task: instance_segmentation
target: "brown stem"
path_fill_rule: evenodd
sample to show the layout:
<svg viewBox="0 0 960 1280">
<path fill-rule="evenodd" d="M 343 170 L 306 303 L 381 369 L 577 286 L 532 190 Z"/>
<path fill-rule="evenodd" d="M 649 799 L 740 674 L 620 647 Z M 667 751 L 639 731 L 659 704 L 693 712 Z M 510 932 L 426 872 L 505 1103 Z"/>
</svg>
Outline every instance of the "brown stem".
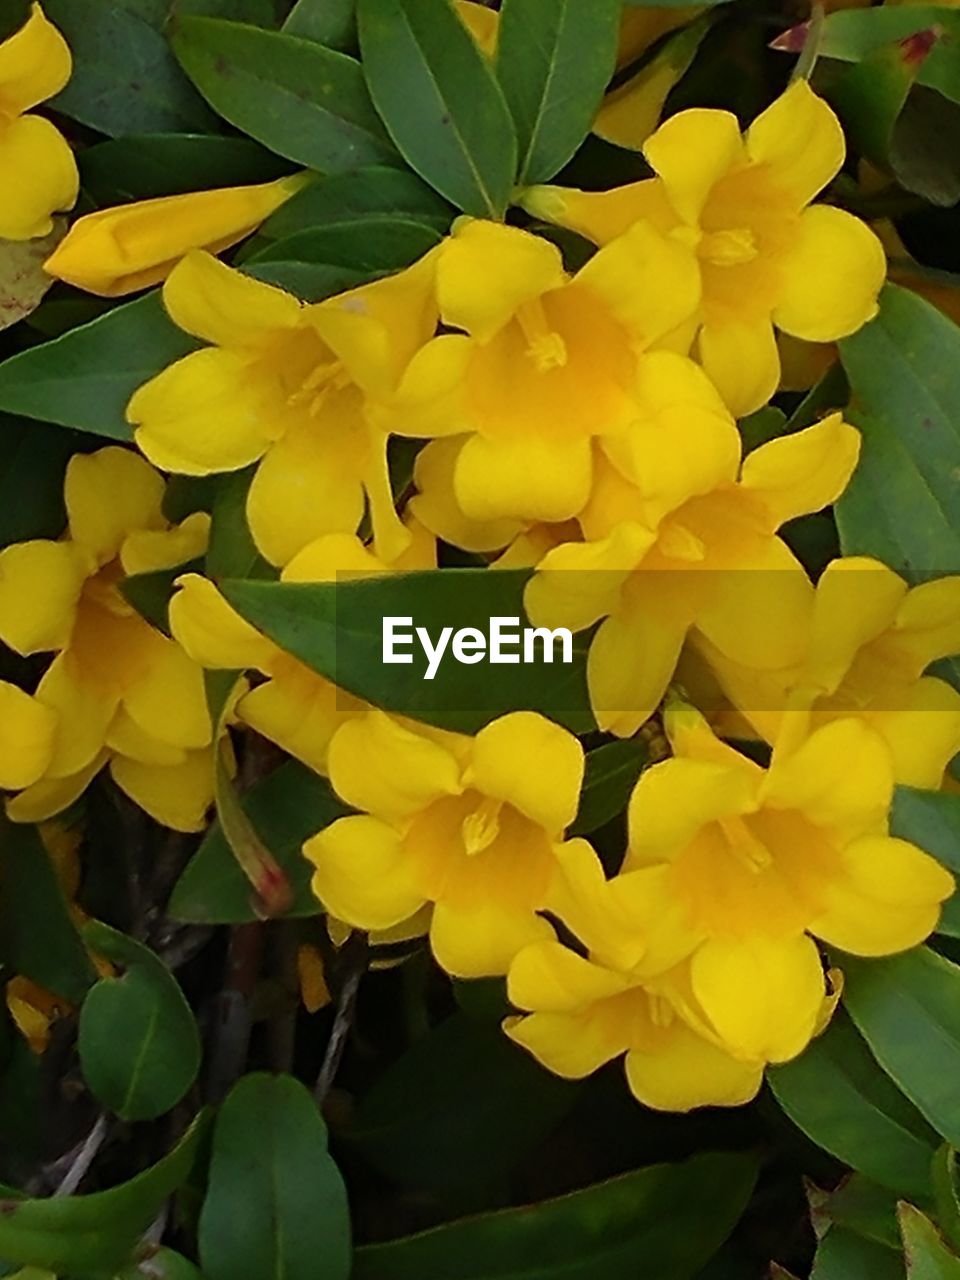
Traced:
<svg viewBox="0 0 960 1280">
<path fill-rule="evenodd" d="M 355 931 L 348 938 L 340 950 L 338 968 L 339 984 L 333 1025 L 325 1054 L 315 1086 L 314 1095 L 318 1105 L 322 1105 L 335 1079 L 353 1021 L 360 982 L 367 966 L 368 954 L 368 942 L 366 934 Z"/>
</svg>

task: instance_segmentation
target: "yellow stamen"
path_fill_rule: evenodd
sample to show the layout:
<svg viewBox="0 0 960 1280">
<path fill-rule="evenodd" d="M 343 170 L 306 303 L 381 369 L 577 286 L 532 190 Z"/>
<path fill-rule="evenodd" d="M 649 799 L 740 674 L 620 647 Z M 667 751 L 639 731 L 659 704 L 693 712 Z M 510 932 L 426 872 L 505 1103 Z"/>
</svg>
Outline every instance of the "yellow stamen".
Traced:
<svg viewBox="0 0 960 1280">
<path fill-rule="evenodd" d="M 735 815 L 720 818 L 719 823 L 727 840 L 730 851 L 741 864 L 756 875 L 773 867 L 773 857 L 766 845 L 750 830 L 742 817 Z"/>
<path fill-rule="evenodd" d="M 544 373 L 556 368 L 564 367 L 567 363 L 568 355 L 566 345 L 561 335 L 550 328 L 541 298 L 535 298 L 521 305 L 517 310 L 516 317 L 527 343 L 527 355 L 534 363 L 538 371 Z"/>
<path fill-rule="evenodd" d="M 484 797 L 473 811 L 464 818 L 461 829 L 465 851 L 468 856 L 474 856 L 487 848 L 496 840 L 500 830 L 499 814 L 502 807 L 502 802 L 491 797 Z"/>
<path fill-rule="evenodd" d="M 667 1029 L 672 1025 L 675 1019 L 675 1011 L 672 1004 L 666 997 L 650 992 L 648 996 L 649 1016 L 653 1026 L 662 1029 Z"/>
<path fill-rule="evenodd" d="M 705 260 L 717 266 L 731 266 L 740 265 L 754 260 L 759 252 L 753 232 L 748 228 L 734 228 L 705 234 L 699 246 L 699 255 Z"/>
<path fill-rule="evenodd" d="M 662 555 L 670 559 L 694 563 L 702 562 L 707 554 L 704 542 L 683 525 L 677 522 L 668 522 L 661 526 L 658 537 L 658 548 Z"/>
</svg>

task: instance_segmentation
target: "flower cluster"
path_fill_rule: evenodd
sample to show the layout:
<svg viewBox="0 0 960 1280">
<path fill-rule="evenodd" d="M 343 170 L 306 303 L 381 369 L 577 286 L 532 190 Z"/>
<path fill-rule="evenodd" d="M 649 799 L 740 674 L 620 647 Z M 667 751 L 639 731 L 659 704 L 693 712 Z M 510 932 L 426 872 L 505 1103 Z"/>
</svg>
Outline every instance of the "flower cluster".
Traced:
<svg viewBox="0 0 960 1280">
<path fill-rule="evenodd" d="M 20 655 L 52 654 L 33 693 L 1 684 L 0 773 L 12 819 L 38 821 L 67 807 L 105 763 L 125 792 L 162 821 L 188 831 L 202 827 L 214 776 L 203 668 L 251 672 L 231 715 L 328 777 L 351 813 L 306 841 L 316 895 L 333 918 L 359 930 L 428 937 L 438 963 L 458 977 L 504 976 L 519 1015 L 506 1021 L 507 1034 L 559 1075 L 580 1077 L 622 1053 L 633 1094 L 658 1109 L 739 1104 L 756 1094 L 766 1065 L 792 1059 L 828 1021 L 841 984 L 817 944 L 866 957 L 911 948 L 932 932 L 954 880 L 930 855 L 888 832 L 894 784 L 938 788 L 960 741 L 960 694 L 926 668 L 960 648 L 960 579 L 914 587 L 874 560 L 834 559 L 815 585 L 780 531 L 840 497 L 858 462 L 860 434 L 837 413 L 745 453 L 737 418 L 766 405 L 780 383 L 778 335 L 829 343 L 874 317 L 886 260 L 874 232 L 848 212 L 814 201 L 844 162 L 844 137 L 832 110 L 799 78 L 743 133 L 729 112 L 697 109 L 671 116 L 643 145 L 653 178 L 600 193 L 534 186 L 516 197 L 527 214 L 583 236 L 597 248 L 572 272 L 553 239 L 523 226 L 461 217 L 441 244 L 406 269 L 310 305 L 217 259 L 305 182 L 304 178 L 105 211 L 79 221 L 48 264 L 49 272 L 106 295 L 161 281 L 170 319 L 202 345 L 139 387 L 126 410 L 138 453 L 117 446 L 72 458 L 66 477 L 67 533 L 59 540 L 17 544 L 0 553 L 0 638 Z M 162 471 L 196 478 L 253 468 L 245 512 L 256 550 L 286 583 L 437 567 L 437 542 L 530 572 L 525 605 L 534 624 L 591 630 L 587 680 L 597 727 L 620 738 L 663 728 L 670 753 L 644 770 L 630 800 L 626 856 L 611 876 L 588 841 L 573 834 L 584 775 L 584 747 L 569 731 L 529 710 L 494 718 L 473 737 L 402 719 L 345 694 L 251 627 L 195 567 L 179 572 L 166 635 L 143 619 L 123 593 L 127 576 L 190 565 L 205 549 L 209 517 L 166 518 Z M 59 73 L 18 96 L 6 90 L 0 46 L 0 102 L 11 147 L 26 107 L 63 83 Z M 420 440 L 411 492 L 394 493 L 387 453 L 391 436 Z M 19 40 L 53 39 L 38 8 Z M 35 211 L 18 225 L 32 235 L 43 223 Z M 72 201 L 66 180 L 46 205 Z"/>
</svg>

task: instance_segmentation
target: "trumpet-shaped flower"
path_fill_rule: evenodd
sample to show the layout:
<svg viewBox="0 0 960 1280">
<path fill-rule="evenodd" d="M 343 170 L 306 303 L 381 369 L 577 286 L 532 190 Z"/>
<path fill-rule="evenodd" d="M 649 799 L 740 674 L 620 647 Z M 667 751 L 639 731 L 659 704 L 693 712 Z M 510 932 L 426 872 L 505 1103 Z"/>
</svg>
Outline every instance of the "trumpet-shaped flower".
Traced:
<svg viewBox="0 0 960 1280">
<path fill-rule="evenodd" d="M 302 547 L 323 533 L 356 531 L 368 500 L 377 555 L 393 560 L 410 541 L 394 510 L 386 456 L 387 433 L 375 421 L 374 410 L 390 398 L 410 358 L 435 331 L 436 315 L 433 293 L 434 258 L 430 255 L 403 272 L 308 307 L 287 293 L 243 275 L 203 252 L 193 252 L 174 269 L 163 288 L 165 306 L 179 327 L 212 345 L 182 358 L 136 391 L 127 409 L 138 445 L 154 464 L 181 474 L 204 475 L 260 463 L 248 493 L 247 514 L 253 536 L 263 555 L 275 565 L 287 564 Z"/>
<path fill-rule="evenodd" d="M 572 279 L 565 271 L 557 247 L 518 228 L 463 218 L 437 254 L 437 290 L 441 319 L 451 330 L 425 345 L 409 364 L 389 413 L 396 432 L 412 436 L 467 435 L 456 461 L 454 480 L 457 504 L 472 521 L 560 522 L 577 515 L 589 497 L 593 476 L 593 438 L 612 439 L 628 430 L 636 415 L 635 388 L 639 353 L 658 340 L 698 304 L 699 276 L 684 249 L 658 236 L 643 222 L 592 258 Z"/>
<path fill-rule="evenodd" d="M 703 296 L 682 334 L 737 417 L 761 407 L 777 389 L 780 367 L 773 326 L 794 337 L 822 343 L 850 334 L 874 316 L 886 266 L 882 244 L 866 224 L 839 208 L 810 204 L 839 171 L 846 153 L 842 129 L 832 110 L 799 78 L 741 135 L 735 116 L 723 111 L 696 108 L 673 115 L 648 138 L 642 150 L 657 177 L 597 194 L 548 187 L 530 188 L 522 202 L 531 213 L 573 229 L 603 245 L 614 243 L 639 221 L 656 228 L 672 245 L 684 246 L 699 269 Z"/>
<path fill-rule="evenodd" d="M 107 297 L 116 297 L 157 284 L 168 276 L 176 264 L 192 250 L 204 249 L 217 254 L 250 235 L 263 221 L 310 180 L 301 174 L 262 184 L 171 195 L 98 211 L 78 219 L 43 266 L 47 273 L 87 291 Z"/>
<path fill-rule="evenodd" d="M 960 652 L 960 577 L 946 577 L 910 589 L 898 575 L 878 561 L 863 557 L 848 557 L 833 561 L 820 576 L 811 604 L 808 637 L 801 661 L 787 670 L 758 672 L 729 661 L 701 636 L 693 641 L 734 706 L 770 744 L 777 740 L 785 715 L 808 713 L 812 727 L 843 716 L 859 716 L 882 736 L 890 750 L 896 782 L 918 787 L 939 788 L 947 764 L 960 748 L 960 694 L 942 679 L 924 673 L 933 662 Z"/>
<path fill-rule="evenodd" d="M 881 737 L 858 719 L 839 719 L 802 738 L 784 734 L 766 771 L 719 740 L 693 708 L 674 703 L 664 718 L 675 756 L 646 770 L 637 784 L 629 806 L 629 848 L 618 892 L 643 903 L 651 924 L 650 950 L 654 955 L 667 947 L 689 949 L 691 992 L 722 1040 L 738 1055 L 781 1061 L 800 1051 L 815 1029 L 824 996 L 822 969 L 813 936 L 855 955 L 884 956 L 917 945 L 936 927 L 941 903 L 954 891 L 953 876 L 915 845 L 887 834 L 894 782 L 889 754 Z"/>
<path fill-rule="evenodd" d="M 0 170 L 3 174 L 3 188 L 0 197 L 0 239 L 25 240 L 48 235 L 53 225 L 52 213 L 72 208 L 76 200 L 80 183 L 72 150 L 56 128 L 48 119 L 31 113 L 30 109 L 56 95 L 66 84 L 72 72 L 71 52 L 59 31 L 45 17 L 39 4 L 33 3 L 26 25 L 0 44 Z"/>
<path fill-rule="evenodd" d="M 796 660 L 801 651 L 812 588 L 802 567 L 776 532 L 785 521 L 829 504 L 843 491 L 858 457 L 859 434 L 837 415 L 803 431 L 770 442 L 751 453 L 740 467 L 740 436 L 702 372 L 682 357 L 654 352 L 644 363 L 646 408 L 615 460 L 599 467 L 593 495 L 579 518 L 586 540 L 549 550 L 526 590 L 526 609 L 534 624 L 582 630 L 605 618 L 592 642 L 588 658 L 588 681 L 594 712 L 601 727 L 628 737 L 652 714 L 673 675 L 686 635 L 695 626 L 722 652 L 759 669 L 776 669 Z"/>
<path fill-rule="evenodd" d="M 550 926 L 536 914 L 544 905 L 556 868 L 556 853 L 577 810 L 584 765 L 581 745 L 570 733 L 533 712 L 516 712 L 492 721 L 473 738 L 404 726 L 377 709 L 348 722 L 336 732 L 329 750 L 329 777 L 340 798 L 361 812 L 338 820 L 305 842 L 304 853 L 314 865 L 313 891 L 329 912 L 358 929 L 389 929 L 433 903 L 429 940 L 436 958 L 449 972 L 463 977 L 504 974 L 513 956 L 526 944 L 553 936 Z"/>
<path fill-rule="evenodd" d="M 145 461 L 130 451 L 111 446 L 90 455 L 76 455 L 69 463 L 64 486 L 69 528 L 62 541 L 38 540 L 15 544 L 0 552 L 0 638 L 19 654 L 55 653 L 27 708 L 20 691 L 4 685 L 0 697 L 13 716 L 0 735 L 0 779 L 11 788 L 27 788 L 9 802 L 8 812 L 15 820 L 36 821 L 60 811 L 75 799 L 108 759 L 116 782 L 156 818 L 180 829 L 199 829 L 210 798 L 210 726 L 201 671 L 177 644 L 149 625 L 124 598 L 120 588 L 125 576 L 175 566 L 201 554 L 207 541 L 208 517 L 199 512 L 173 528 L 161 513 L 165 482 Z"/>
</svg>

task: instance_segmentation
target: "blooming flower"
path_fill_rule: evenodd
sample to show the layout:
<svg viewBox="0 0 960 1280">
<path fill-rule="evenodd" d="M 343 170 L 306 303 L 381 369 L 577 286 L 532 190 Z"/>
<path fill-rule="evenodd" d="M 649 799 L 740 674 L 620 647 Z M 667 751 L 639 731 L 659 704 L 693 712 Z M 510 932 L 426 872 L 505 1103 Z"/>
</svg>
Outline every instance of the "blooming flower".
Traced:
<svg viewBox="0 0 960 1280">
<path fill-rule="evenodd" d="M 586 541 L 559 546 L 545 555 L 525 592 L 526 609 L 534 624 L 580 630 L 606 618 L 592 642 L 588 658 L 588 681 L 593 708 L 601 727 L 627 737 L 651 715 L 673 675 L 686 634 L 695 625 L 724 653 L 759 669 L 784 667 L 799 657 L 812 589 L 800 564 L 776 533 L 783 522 L 832 502 L 844 488 L 858 457 L 859 434 L 836 414 L 806 430 L 770 442 L 751 453 L 740 467 L 740 435 L 701 371 L 683 357 L 655 352 L 643 364 L 644 411 L 617 457 L 622 470 L 607 462 L 599 469 L 591 500 L 579 517 Z"/>
<path fill-rule="evenodd" d="M 54 277 L 101 296 L 117 297 L 161 282 L 191 249 L 206 249 L 215 254 L 235 244 L 253 232 L 271 214 L 308 182 L 308 175 L 299 174 L 269 183 L 172 195 L 101 210 L 78 219 L 43 266 Z"/>
<path fill-rule="evenodd" d="M 697 270 L 678 246 L 659 237 L 644 222 L 597 254 L 572 278 L 564 271 L 559 251 L 549 242 L 518 229 L 479 220 L 461 219 L 437 254 L 437 292 L 442 323 L 463 332 L 442 334 L 425 345 L 410 362 L 389 412 L 397 434 L 428 437 L 468 435 L 456 461 L 454 481 L 457 502 L 469 519 L 559 522 L 577 515 L 589 497 L 593 476 L 593 438 L 611 439 L 627 430 L 636 415 L 634 399 L 638 354 L 665 334 L 698 303 Z"/>
<path fill-rule="evenodd" d="M 430 943 L 439 963 L 453 974 L 466 977 L 505 973 L 511 959 L 524 944 L 553 936 L 549 924 L 535 914 L 545 903 L 565 829 L 575 817 L 584 767 L 582 747 L 570 733 L 533 712 L 514 712 L 491 722 L 473 738 L 405 725 L 376 709 L 349 721 L 336 732 L 329 750 L 329 777 L 340 798 L 362 812 L 338 820 L 305 842 L 304 853 L 314 865 L 313 891 L 330 913 L 359 929 L 387 929 L 404 921 L 431 902 Z"/>
<path fill-rule="evenodd" d="M 648 138 L 642 150 L 656 178 L 595 194 L 550 187 L 532 187 L 523 198 L 524 207 L 538 216 L 574 229 L 600 244 L 608 246 L 642 220 L 673 244 L 684 246 L 698 267 L 702 282 L 701 302 L 671 341 L 679 350 L 694 342 L 694 352 L 737 417 L 761 407 L 777 388 L 780 368 L 774 326 L 797 338 L 823 343 L 852 333 L 876 314 L 878 293 L 885 277 L 885 256 L 879 240 L 865 224 L 842 209 L 810 203 L 840 170 L 846 150 L 837 116 L 800 78 L 741 134 L 735 116 L 722 110 L 692 109 L 673 115 Z"/>
<path fill-rule="evenodd" d="M 201 252 L 193 252 L 174 269 L 163 288 L 165 306 L 179 327 L 213 345 L 180 359 L 136 391 L 127 408 L 138 446 L 158 467 L 194 476 L 233 470 L 261 461 L 248 494 L 247 517 L 258 548 L 271 563 L 284 565 L 306 544 L 326 532 L 355 532 L 368 499 L 377 555 L 392 560 L 410 541 L 394 510 L 386 457 L 387 432 L 374 422 L 374 409 L 391 396 L 408 361 L 436 328 L 432 254 L 404 272 L 307 307 L 289 294 L 248 277 Z"/>
<path fill-rule="evenodd" d="M 53 227 L 52 213 L 72 208 L 78 195 L 79 178 L 72 150 L 51 121 L 29 112 L 31 108 L 56 95 L 66 84 L 72 72 L 71 52 L 58 30 L 46 19 L 39 4 L 33 3 L 26 25 L 0 44 L 0 170 L 4 174 L 3 191 L 0 197 L 0 239 L 24 240 L 47 235 Z"/>
<path fill-rule="evenodd" d="M 38 822 L 71 804 L 108 759 L 116 783 L 157 819 L 182 830 L 200 829 L 211 797 L 210 726 L 200 668 L 172 641 L 148 624 L 123 597 L 120 586 L 125 576 L 179 565 L 203 553 L 210 519 L 200 512 L 172 528 L 161 512 L 165 481 L 141 458 L 120 447 L 109 447 L 71 458 L 64 482 L 69 531 L 61 541 L 37 540 L 14 544 L 0 552 L 0 638 L 19 654 L 55 653 L 26 710 L 21 691 L 0 685 L 0 700 L 16 714 L 0 735 L 0 777 L 7 786 L 25 789 L 7 804 L 11 819 Z"/>
</svg>

